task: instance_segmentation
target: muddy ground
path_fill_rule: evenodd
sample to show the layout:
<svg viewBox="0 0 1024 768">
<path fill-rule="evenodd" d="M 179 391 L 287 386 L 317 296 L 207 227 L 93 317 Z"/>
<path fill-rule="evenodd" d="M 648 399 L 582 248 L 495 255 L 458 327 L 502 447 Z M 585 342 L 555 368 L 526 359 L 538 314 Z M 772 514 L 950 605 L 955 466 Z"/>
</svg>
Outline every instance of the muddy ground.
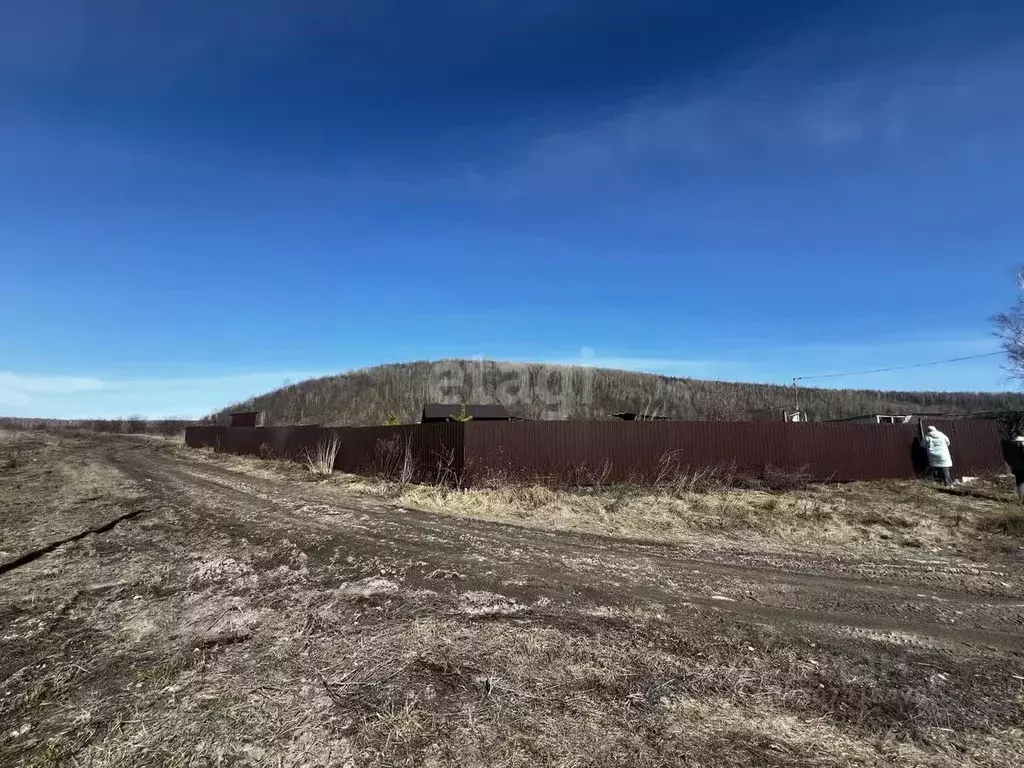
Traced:
<svg viewBox="0 0 1024 768">
<path fill-rule="evenodd" d="M 896 546 L 878 550 L 765 546 L 759 536 L 664 545 L 413 510 L 396 499 L 219 462 L 158 440 L 0 432 L 0 765 L 177 766 L 670 766 L 1024 765 L 1024 550 L 1008 535 L 972 539 L 969 548 Z"/>
</svg>

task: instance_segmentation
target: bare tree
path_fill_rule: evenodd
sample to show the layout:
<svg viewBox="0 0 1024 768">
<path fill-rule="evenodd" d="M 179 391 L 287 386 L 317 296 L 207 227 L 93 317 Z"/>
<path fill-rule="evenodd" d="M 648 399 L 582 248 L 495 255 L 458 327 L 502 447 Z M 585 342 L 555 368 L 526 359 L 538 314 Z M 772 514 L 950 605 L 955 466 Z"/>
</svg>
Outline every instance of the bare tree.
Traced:
<svg viewBox="0 0 1024 768">
<path fill-rule="evenodd" d="M 745 415 L 745 409 L 743 403 L 735 390 L 721 384 L 710 389 L 704 396 L 700 404 L 701 408 L 700 419 L 708 421 L 733 421 L 742 420 Z"/>
<path fill-rule="evenodd" d="M 1024 267 L 1018 274 L 1018 298 L 1012 307 L 1007 311 L 996 315 L 994 319 L 997 335 L 1007 356 L 1009 372 L 1019 381 L 1024 382 Z"/>
</svg>

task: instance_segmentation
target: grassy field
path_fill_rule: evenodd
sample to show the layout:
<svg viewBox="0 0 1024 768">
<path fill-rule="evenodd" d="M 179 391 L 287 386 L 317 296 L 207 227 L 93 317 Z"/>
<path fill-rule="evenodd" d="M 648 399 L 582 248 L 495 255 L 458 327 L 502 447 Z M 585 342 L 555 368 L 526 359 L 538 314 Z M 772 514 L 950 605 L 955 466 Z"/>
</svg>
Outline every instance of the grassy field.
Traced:
<svg viewBox="0 0 1024 768">
<path fill-rule="evenodd" d="M 615 488 L 576 494 L 524 487 L 459 493 L 346 478 L 312 481 L 302 467 L 184 450 L 164 440 L 0 433 L 0 627 L 0 764 L 16 766 L 890 766 L 1004 766 L 1024 764 L 1024 582 L 1019 517 L 1007 484 L 986 480 L 953 494 L 919 483 L 863 484 L 774 494 L 736 491 L 666 494 Z"/>
</svg>

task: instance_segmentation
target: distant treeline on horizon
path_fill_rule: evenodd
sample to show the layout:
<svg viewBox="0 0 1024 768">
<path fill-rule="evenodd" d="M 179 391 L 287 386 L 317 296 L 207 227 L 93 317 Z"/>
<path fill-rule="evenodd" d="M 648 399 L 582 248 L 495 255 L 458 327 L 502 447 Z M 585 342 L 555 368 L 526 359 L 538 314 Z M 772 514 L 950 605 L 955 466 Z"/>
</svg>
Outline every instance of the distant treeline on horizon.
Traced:
<svg viewBox="0 0 1024 768">
<path fill-rule="evenodd" d="M 175 419 L 157 419 L 151 420 L 134 416 L 122 419 L 61 419 L 10 417 L 0 417 L 0 428 L 26 430 L 45 430 L 76 429 L 102 433 L 174 435 L 183 433 L 186 427 L 199 424 L 213 423 L 213 417 L 197 420 Z"/>
</svg>

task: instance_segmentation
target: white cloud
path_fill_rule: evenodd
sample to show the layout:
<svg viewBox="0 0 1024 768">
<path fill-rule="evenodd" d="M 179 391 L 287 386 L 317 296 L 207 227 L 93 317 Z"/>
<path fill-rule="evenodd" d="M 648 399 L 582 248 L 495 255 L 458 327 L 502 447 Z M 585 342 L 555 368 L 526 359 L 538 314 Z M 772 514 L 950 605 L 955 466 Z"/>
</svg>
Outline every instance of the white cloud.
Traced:
<svg viewBox="0 0 1024 768">
<path fill-rule="evenodd" d="M 151 418 L 197 418 L 230 404 L 279 387 L 290 381 L 296 381 L 322 374 L 306 372 L 258 372 L 217 376 L 173 378 L 102 378 L 96 377 L 26 375 L 0 371 L 0 407 L 3 415 L 66 418 L 118 418 L 135 415 Z"/>
<path fill-rule="evenodd" d="M 69 395 L 88 392 L 96 392 L 104 389 L 104 383 L 98 378 L 62 376 L 24 376 L 9 372 L 0 371 L 0 405 L 9 406 L 25 406 L 30 404 L 34 397 L 52 395 Z"/>
<path fill-rule="evenodd" d="M 701 84 L 662 88 L 655 92 L 620 104 L 597 119 L 589 118 L 536 139 L 494 179 L 504 190 L 520 193 L 560 181 L 615 180 L 639 169 L 684 170 L 699 164 L 764 156 L 777 159 L 791 153 L 815 156 L 863 147 L 895 152 L 917 145 L 943 145 L 974 152 L 978 136 L 988 136 L 1011 123 L 1009 114 L 1024 118 L 1024 109 L 1012 97 L 1024 88 L 1024 67 L 1019 50 L 997 48 L 964 55 L 950 55 L 940 42 L 934 42 L 905 61 L 866 58 L 828 75 L 818 74 L 820 60 L 828 61 L 826 42 L 777 52 L 747 68 Z"/>
</svg>

